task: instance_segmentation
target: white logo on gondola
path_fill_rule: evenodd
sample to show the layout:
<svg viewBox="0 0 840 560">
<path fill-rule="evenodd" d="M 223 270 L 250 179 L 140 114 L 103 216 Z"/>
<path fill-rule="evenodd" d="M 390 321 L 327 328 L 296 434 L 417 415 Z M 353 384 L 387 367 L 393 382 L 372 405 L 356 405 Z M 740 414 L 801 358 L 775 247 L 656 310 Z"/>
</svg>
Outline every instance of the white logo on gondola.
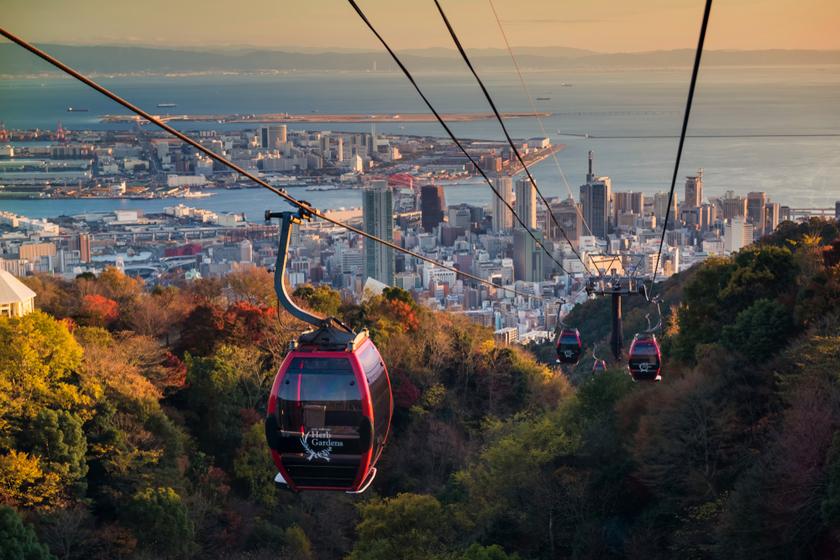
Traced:
<svg viewBox="0 0 840 560">
<path fill-rule="evenodd" d="M 307 460 L 320 459 L 329 462 L 331 458 L 331 452 L 333 447 L 339 447 L 343 446 L 343 442 L 331 439 L 331 433 L 329 429 L 312 429 L 300 437 L 301 444 L 307 456 Z M 326 447 L 317 451 L 312 447 Z"/>
<path fill-rule="evenodd" d="M 647 373 L 653 370 L 654 368 L 653 364 L 651 364 L 647 362 L 644 362 L 638 365 L 638 367 L 639 371 L 643 373 Z"/>
</svg>

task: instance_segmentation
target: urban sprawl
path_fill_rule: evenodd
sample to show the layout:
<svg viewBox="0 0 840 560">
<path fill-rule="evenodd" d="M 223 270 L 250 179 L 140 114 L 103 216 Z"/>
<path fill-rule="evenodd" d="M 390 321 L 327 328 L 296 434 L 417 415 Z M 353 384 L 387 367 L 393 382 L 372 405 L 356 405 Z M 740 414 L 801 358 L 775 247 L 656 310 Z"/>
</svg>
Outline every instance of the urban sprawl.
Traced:
<svg viewBox="0 0 840 560">
<path fill-rule="evenodd" d="M 389 284 L 405 289 L 424 305 L 457 313 L 494 329 L 501 342 L 544 340 L 555 327 L 557 306 L 565 301 L 567 309 L 587 296 L 582 289 L 587 274 L 653 276 L 669 193 L 614 192 L 610 177 L 596 175 L 591 151 L 585 180 L 574 197 L 548 198 L 552 219 L 506 143 L 470 140 L 464 145 L 494 183 L 495 188 L 554 258 L 549 258 L 504 203 L 495 198 L 488 207 L 468 204 L 447 205 L 442 185 L 473 180 L 477 172 L 449 140 L 425 137 L 368 132 L 292 131 L 280 123 L 249 130 L 195 132 L 202 145 L 282 189 L 317 190 L 361 189 L 362 208 L 330 210 L 330 216 L 504 288 L 542 296 L 540 300 L 480 285 L 444 269 L 422 262 L 323 221 L 306 222 L 295 228 L 287 273 L 290 286 L 327 283 L 354 300 L 377 294 Z M 216 190 L 257 187 L 196 150 L 137 124 L 133 131 L 78 131 L 0 130 L 0 199 L 29 198 L 172 198 L 174 202 L 155 215 L 131 209 L 34 219 L 0 210 L 0 268 L 19 276 L 44 273 L 69 277 L 113 267 L 143 278 L 151 286 L 218 276 L 255 267 L 274 268 L 279 227 L 236 213 L 218 213 L 196 207 Z M 773 230 L 782 221 L 803 218 L 810 214 L 770 201 L 764 192 L 727 193 L 722 197 L 703 197 L 703 170 L 698 170 L 673 197 L 658 278 L 666 278 L 709 256 L 730 254 Z M 562 149 L 546 138 L 530 138 L 517 145 L 530 167 Z"/>
</svg>

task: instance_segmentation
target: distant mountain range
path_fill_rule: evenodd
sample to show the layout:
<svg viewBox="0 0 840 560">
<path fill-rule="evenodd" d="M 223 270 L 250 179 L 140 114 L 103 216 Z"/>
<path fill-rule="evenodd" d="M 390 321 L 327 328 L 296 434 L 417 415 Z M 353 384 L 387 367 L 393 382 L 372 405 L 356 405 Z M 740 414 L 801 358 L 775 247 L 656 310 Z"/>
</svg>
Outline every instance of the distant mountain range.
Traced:
<svg viewBox="0 0 840 560">
<path fill-rule="evenodd" d="M 223 72 L 248 73 L 270 71 L 361 71 L 375 68 L 380 71 L 397 70 L 387 53 L 350 51 L 308 52 L 242 48 L 221 50 L 164 49 L 130 46 L 77 46 L 44 44 L 39 46 L 82 72 L 131 74 L 136 73 Z M 603 53 L 565 47 L 525 47 L 515 49 L 518 63 L 522 68 L 544 70 L 587 67 L 665 67 L 690 65 L 694 52 L 690 49 L 629 53 Z M 719 51 L 705 52 L 703 65 L 717 66 L 840 65 L 840 51 L 791 50 Z M 401 54 L 409 68 L 419 71 L 463 71 L 464 66 L 455 51 L 439 48 L 405 50 Z M 0 75 L 17 76 L 54 72 L 52 68 L 14 44 L 0 44 Z M 475 49 L 469 53 L 481 70 L 510 70 L 510 58 L 504 49 Z"/>
</svg>

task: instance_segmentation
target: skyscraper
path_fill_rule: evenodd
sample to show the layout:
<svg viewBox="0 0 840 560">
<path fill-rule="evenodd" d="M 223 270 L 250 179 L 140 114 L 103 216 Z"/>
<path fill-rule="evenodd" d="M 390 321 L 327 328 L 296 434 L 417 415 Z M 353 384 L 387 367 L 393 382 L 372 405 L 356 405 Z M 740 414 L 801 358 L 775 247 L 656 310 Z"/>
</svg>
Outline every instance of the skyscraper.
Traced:
<svg viewBox="0 0 840 560">
<path fill-rule="evenodd" d="M 641 192 L 613 192 L 614 210 L 614 222 L 617 223 L 618 217 L 623 213 L 632 213 L 641 216 L 643 212 L 644 204 L 644 194 Z"/>
<path fill-rule="evenodd" d="M 544 254 L 530 234 L 523 227 L 518 227 L 514 229 L 514 248 L 513 253 L 514 275 L 514 279 L 529 282 L 537 282 L 543 280 L 543 256 Z M 542 232 L 533 232 L 536 237 L 541 240 L 542 236 Z"/>
<path fill-rule="evenodd" d="M 607 177 L 595 177 L 593 171 L 593 153 L 589 151 L 589 163 L 586 183 L 580 187 L 580 197 L 583 208 L 584 219 L 590 228 L 593 235 L 600 238 L 605 238 L 609 231 L 609 215 L 611 195 L 611 179 Z"/>
<path fill-rule="evenodd" d="M 551 212 L 572 243 L 577 244 L 580 236 L 589 233 L 584 231 L 582 220 L 582 212 L 579 204 L 571 197 L 558 202 L 556 198 L 550 202 Z M 554 240 L 566 240 L 558 229 L 551 217 L 546 214 L 546 224 L 544 229 L 547 233 L 548 238 Z"/>
<path fill-rule="evenodd" d="M 687 208 L 695 208 L 701 206 L 703 199 L 703 169 L 699 169 L 697 175 L 686 177 L 684 206 Z"/>
<path fill-rule="evenodd" d="M 725 225 L 724 240 L 724 253 L 729 254 L 739 250 L 753 242 L 753 236 L 754 226 L 741 217 L 735 217 Z"/>
<path fill-rule="evenodd" d="M 517 214 L 530 230 L 536 228 L 536 193 L 530 180 L 526 178 L 517 181 L 516 186 L 515 209 Z"/>
<path fill-rule="evenodd" d="M 498 232 L 509 231 L 513 225 L 513 215 L 510 209 L 502 201 L 499 197 L 494 196 L 492 203 L 492 227 L 494 232 Z M 494 179 L 495 187 L 499 194 L 509 206 L 513 207 L 513 185 L 511 176 L 499 176 Z"/>
<path fill-rule="evenodd" d="M 438 185 L 423 185 L 421 188 L 421 224 L 424 231 L 431 232 L 443 221 L 446 210 L 445 196 L 442 186 Z"/>
<path fill-rule="evenodd" d="M 654 213 L 658 224 L 664 224 L 668 207 L 669 193 L 667 192 L 659 192 L 654 195 Z M 678 201 L 677 200 L 677 194 L 675 191 L 672 202 L 668 222 L 669 229 L 673 229 L 675 223 L 678 217 L 677 212 Z"/>
<path fill-rule="evenodd" d="M 393 201 L 392 192 L 387 185 L 387 180 L 372 181 L 363 191 L 363 218 L 365 231 L 387 241 L 392 241 L 394 225 L 393 216 Z M 393 284 L 395 262 L 393 250 L 369 239 L 365 239 L 365 270 L 367 276 L 389 285 Z"/>
<path fill-rule="evenodd" d="M 287 127 L 284 123 L 280 125 L 270 125 L 258 128 L 258 134 L 260 142 L 260 147 L 268 149 L 276 149 L 287 142 Z"/>
<path fill-rule="evenodd" d="M 739 196 L 736 196 L 733 191 L 727 191 L 723 197 L 717 200 L 724 220 L 730 220 L 736 217 L 741 217 L 746 218 L 747 214 L 747 200 Z"/>
<path fill-rule="evenodd" d="M 776 228 L 779 225 L 781 213 L 781 207 L 780 203 L 774 202 L 768 202 L 765 207 L 765 228 L 763 232 L 766 235 L 772 233 Z"/>
<path fill-rule="evenodd" d="M 747 218 L 753 225 L 755 235 L 760 236 L 764 234 L 766 222 L 766 212 L 765 207 L 767 203 L 767 197 L 765 192 L 750 192 L 747 196 Z"/>
</svg>

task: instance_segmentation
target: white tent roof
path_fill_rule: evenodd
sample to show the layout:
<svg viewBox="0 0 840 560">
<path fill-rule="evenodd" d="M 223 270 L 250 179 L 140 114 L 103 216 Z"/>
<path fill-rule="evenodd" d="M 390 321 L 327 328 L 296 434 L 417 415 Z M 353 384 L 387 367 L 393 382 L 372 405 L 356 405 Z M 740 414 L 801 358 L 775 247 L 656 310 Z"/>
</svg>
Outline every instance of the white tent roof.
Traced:
<svg viewBox="0 0 840 560">
<path fill-rule="evenodd" d="M 24 302 L 36 297 L 36 293 L 25 285 L 12 274 L 4 270 L 0 270 L 0 304 L 6 304 Z"/>
<path fill-rule="evenodd" d="M 381 295 L 383 293 L 384 289 L 389 287 L 388 285 L 381 282 L 372 277 L 368 277 L 365 282 L 363 289 L 363 295 L 362 299 L 364 300 L 368 299 L 373 296 Z"/>
</svg>

